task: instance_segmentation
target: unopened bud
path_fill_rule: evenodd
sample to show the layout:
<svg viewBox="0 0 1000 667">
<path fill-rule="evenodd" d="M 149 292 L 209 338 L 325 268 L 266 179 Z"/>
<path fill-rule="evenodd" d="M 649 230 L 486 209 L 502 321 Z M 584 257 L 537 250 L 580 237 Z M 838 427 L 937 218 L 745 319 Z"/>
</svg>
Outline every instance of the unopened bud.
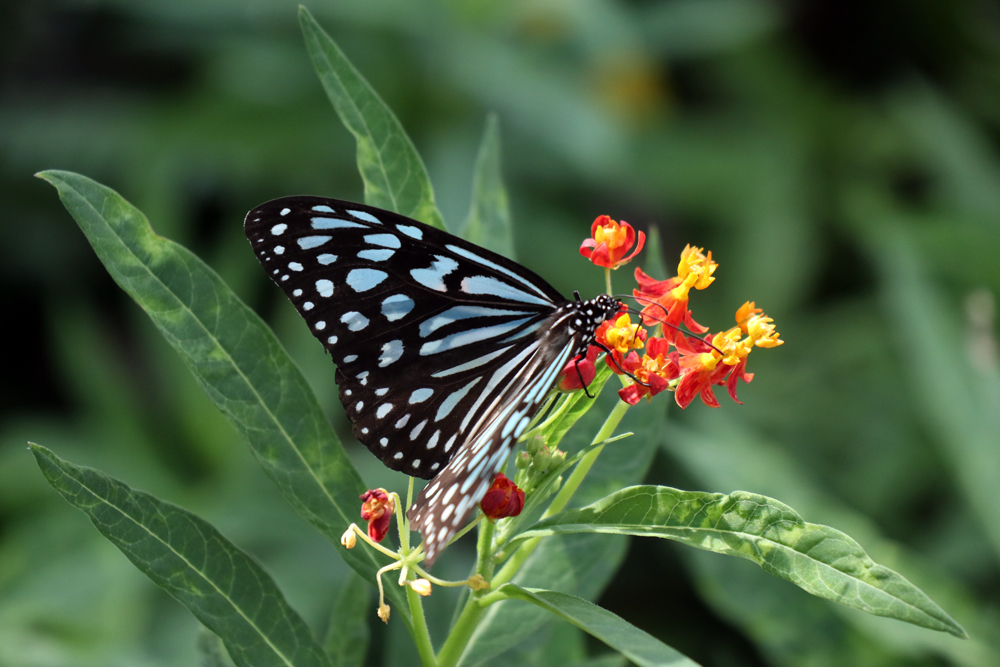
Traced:
<svg viewBox="0 0 1000 667">
<path fill-rule="evenodd" d="M 553 468 L 557 467 L 565 461 L 566 457 L 566 452 L 558 449 L 554 449 L 551 453 L 551 458 L 549 464 L 550 467 Z"/>
<path fill-rule="evenodd" d="M 533 463 L 537 470 L 542 471 L 546 470 L 548 467 L 552 457 L 552 453 L 548 447 L 543 446 L 533 457 Z"/>
<path fill-rule="evenodd" d="M 390 613 L 390 607 L 386 604 L 383 603 L 379 608 L 377 612 L 378 617 L 385 623 L 387 624 L 389 619 Z"/>
<path fill-rule="evenodd" d="M 522 470 L 527 468 L 531 465 L 532 457 L 527 451 L 521 451 L 515 459 L 515 465 L 518 470 Z"/>
<path fill-rule="evenodd" d="M 485 590 L 490 588 L 489 583 L 480 574 L 476 574 L 467 579 L 467 586 L 474 591 Z"/>
<path fill-rule="evenodd" d="M 432 589 L 431 583 L 426 579 L 421 578 L 408 582 L 412 590 L 421 596 L 424 597 L 431 595 Z"/>
<path fill-rule="evenodd" d="M 526 443 L 526 449 L 529 454 L 533 455 L 539 451 L 543 444 L 543 437 L 535 436 L 528 439 Z"/>
<path fill-rule="evenodd" d="M 353 523 L 342 536 L 340 542 L 347 549 L 351 549 L 355 547 L 356 543 L 355 527 Z"/>
</svg>

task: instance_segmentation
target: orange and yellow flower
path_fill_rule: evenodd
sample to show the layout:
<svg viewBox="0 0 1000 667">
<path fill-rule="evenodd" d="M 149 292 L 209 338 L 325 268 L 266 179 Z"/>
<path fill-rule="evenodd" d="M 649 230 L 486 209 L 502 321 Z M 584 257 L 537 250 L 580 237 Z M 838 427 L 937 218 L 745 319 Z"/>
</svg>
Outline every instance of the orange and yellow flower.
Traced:
<svg viewBox="0 0 1000 667">
<path fill-rule="evenodd" d="M 640 349 L 644 346 L 647 334 L 645 329 L 639 324 L 632 324 L 630 315 L 626 313 L 617 317 L 614 321 L 608 320 L 602 323 L 598 328 L 595 334 L 596 342 L 612 352 L 605 359 L 607 365 L 616 373 L 620 375 L 623 371 L 624 357 L 631 350 Z"/>
<path fill-rule="evenodd" d="M 586 239 L 581 245 L 579 251 L 581 255 L 587 258 L 596 265 L 611 269 L 615 269 L 628 262 L 640 252 L 644 244 L 645 236 L 643 232 L 638 232 L 638 242 L 633 252 L 629 256 L 624 256 L 636 242 L 636 231 L 626 222 L 618 223 L 606 215 L 601 215 L 592 223 L 591 238 Z"/>
</svg>

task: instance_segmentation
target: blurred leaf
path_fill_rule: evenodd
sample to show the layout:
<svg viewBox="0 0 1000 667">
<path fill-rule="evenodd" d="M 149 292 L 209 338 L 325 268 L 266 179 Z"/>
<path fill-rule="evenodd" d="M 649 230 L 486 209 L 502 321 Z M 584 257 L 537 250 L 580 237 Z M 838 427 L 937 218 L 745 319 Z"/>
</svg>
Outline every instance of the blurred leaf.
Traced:
<svg viewBox="0 0 1000 667">
<path fill-rule="evenodd" d="M 327 653 L 334 667 L 362 667 L 369 643 L 370 635 L 368 622 L 371 609 L 369 584 L 356 574 L 351 574 L 344 582 L 339 592 L 332 611 L 324 644 Z"/>
<path fill-rule="evenodd" d="M 355 516 L 359 496 L 366 489 L 347 457 L 298 368 L 294 366 L 269 328 L 230 291 L 214 272 L 183 247 L 156 235 L 143 215 L 111 189 L 71 172 L 49 171 L 38 175 L 56 187 L 64 204 L 76 220 L 112 277 L 145 311 L 183 359 L 207 394 L 248 442 L 259 463 L 298 512 L 327 536 L 353 568 L 371 583 L 381 562 L 371 549 L 344 550 L 338 541 Z M 397 587 L 389 587 L 388 594 L 396 600 L 399 617 L 410 623 L 404 598 Z"/>
<path fill-rule="evenodd" d="M 491 250 L 511 259 L 516 259 L 514 250 L 508 194 L 503 182 L 500 157 L 501 153 L 499 126 L 496 114 L 490 114 L 487 119 L 486 127 L 475 163 L 473 178 L 472 204 L 462 235 L 466 240 Z"/>
<path fill-rule="evenodd" d="M 228 652 L 237 664 L 249 667 L 301 667 L 330 665 L 327 657 L 304 622 L 288 604 L 271 578 L 256 562 L 221 535 L 211 525 L 185 510 L 138 491 L 93 469 L 77 467 L 60 459 L 43 447 L 32 443 L 31 450 L 48 481 L 65 499 L 88 515 L 98 530 L 125 554 L 136 567 L 185 606 L 224 641 Z"/>
<path fill-rule="evenodd" d="M 435 204 L 432 186 L 421 158 L 397 118 L 305 8 L 301 6 L 299 12 L 300 23 L 314 67 L 340 119 L 357 140 L 357 163 L 364 182 L 366 204 L 404 215 L 445 230 L 443 219 Z"/>
<path fill-rule="evenodd" d="M 854 540 L 835 529 L 806 522 L 788 506 L 767 497 L 740 491 L 728 494 L 683 491 L 666 487 L 637 486 L 622 490 L 584 508 L 566 511 L 540 522 L 520 535 L 519 539 L 582 532 L 659 537 L 675 540 L 689 546 L 752 560 L 770 573 L 794 583 L 808 592 L 876 615 L 894 618 L 961 637 L 966 637 L 965 631 L 921 591 L 897 573 L 874 563 Z"/>
<path fill-rule="evenodd" d="M 529 602 L 572 623 L 620 652 L 641 667 L 662 667 L 668 665 L 694 667 L 698 664 L 612 613 L 586 600 L 574 596 L 547 590 L 522 588 L 514 584 L 505 584 L 496 590 L 509 598 Z"/>
<path fill-rule="evenodd" d="M 956 307 L 947 307 L 947 299 L 940 289 L 929 280 L 925 266 L 905 232 L 906 216 L 872 200 L 867 201 L 859 197 L 853 203 L 856 220 L 878 219 L 885 223 L 876 228 L 868 226 L 868 241 L 880 275 L 886 305 L 895 322 L 893 330 L 900 333 L 899 343 L 907 361 L 918 360 L 903 365 L 914 381 L 909 384 L 921 407 L 918 413 L 936 435 L 958 476 L 962 490 L 977 513 L 1000 559 L 1000 505 L 996 501 L 997 484 L 1000 479 L 1000 369 L 987 352 L 975 348 L 972 341 L 963 334 Z"/>
<path fill-rule="evenodd" d="M 233 667 L 233 663 L 226 652 L 222 640 L 214 633 L 202 625 L 197 638 L 197 648 L 201 661 L 200 663 L 201 667 Z"/>
<path fill-rule="evenodd" d="M 650 44 L 661 53 L 675 57 L 688 57 L 737 48 L 775 31 L 779 24 L 777 10 L 767 3 L 754 0 L 676 0 L 672 2 L 651 4 L 642 12 L 637 23 L 645 32 Z"/>
</svg>

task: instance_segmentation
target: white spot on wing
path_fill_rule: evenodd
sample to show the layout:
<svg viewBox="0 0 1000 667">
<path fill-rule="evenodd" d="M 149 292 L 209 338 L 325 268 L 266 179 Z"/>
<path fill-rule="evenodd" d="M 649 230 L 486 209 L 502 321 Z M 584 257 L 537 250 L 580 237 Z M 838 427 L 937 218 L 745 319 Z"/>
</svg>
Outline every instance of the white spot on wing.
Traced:
<svg viewBox="0 0 1000 667">
<path fill-rule="evenodd" d="M 364 329 L 369 324 L 369 320 L 360 313 L 355 311 L 350 311 L 341 316 L 340 322 L 347 325 L 350 331 L 359 331 Z"/>
<path fill-rule="evenodd" d="M 349 208 L 348 213 L 357 218 L 374 224 L 381 224 L 381 221 L 372 215 L 366 212 L 357 210 L 350 210 Z"/>
<path fill-rule="evenodd" d="M 363 236 L 366 243 L 379 246 L 391 249 L 401 249 L 401 242 L 396 235 L 384 233 L 386 234 L 375 234 Z"/>
<path fill-rule="evenodd" d="M 382 345 L 382 353 L 379 358 L 379 367 L 385 367 L 393 363 L 399 359 L 403 352 L 403 344 L 401 340 L 394 340 Z"/>
<path fill-rule="evenodd" d="M 271 228 L 271 233 L 276 236 L 283 234 L 287 230 L 288 225 L 284 223 L 279 224 L 275 225 Z"/>
<path fill-rule="evenodd" d="M 396 225 L 397 229 L 404 234 L 413 238 L 417 240 L 422 240 L 423 236 L 423 232 L 418 228 L 413 226 L 407 225 Z"/>
<path fill-rule="evenodd" d="M 327 253 L 323 253 L 318 256 L 317 259 L 321 265 L 327 265 L 331 264 L 337 260 L 337 256 Z"/>
<path fill-rule="evenodd" d="M 319 230 L 353 228 L 364 228 L 364 225 L 355 222 L 334 218 L 314 217 L 311 224 L 313 229 Z"/>
<path fill-rule="evenodd" d="M 400 319 L 408 314 L 414 308 L 415 304 L 412 298 L 403 294 L 398 294 L 385 298 L 382 303 L 381 311 L 388 321 L 392 322 Z"/>
<path fill-rule="evenodd" d="M 363 292 L 374 288 L 387 278 L 388 274 L 382 271 L 365 268 L 351 270 L 348 275 L 346 281 L 356 292 Z"/>
<path fill-rule="evenodd" d="M 303 250 L 315 248 L 329 241 L 333 237 L 326 235 L 314 235 L 312 236 L 302 237 L 297 239 L 297 243 Z"/>
<path fill-rule="evenodd" d="M 447 257 L 435 255 L 435 260 L 428 269 L 411 269 L 410 274 L 414 280 L 427 288 L 442 292 L 447 291 L 444 282 L 444 277 L 458 268 L 458 263 L 454 260 Z"/>
<path fill-rule="evenodd" d="M 291 209 L 286 207 L 281 210 L 280 213 L 281 216 L 286 216 L 289 212 L 290 214 Z"/>
<path fill-rule="evenodd" d="M 420 403 L 431 397 L 434 393 L 432 389 L 428 388 L 421 388 L 412 392 L 408 400 L 410 404 Z"/>
<path fill-rule="evenodd" d="M 332 281 L 325 279 L 321 279 L 316 282 L 316 288 L 321 297 L 330 297 L 333 295 L 334 287 Z"/>
</svg>

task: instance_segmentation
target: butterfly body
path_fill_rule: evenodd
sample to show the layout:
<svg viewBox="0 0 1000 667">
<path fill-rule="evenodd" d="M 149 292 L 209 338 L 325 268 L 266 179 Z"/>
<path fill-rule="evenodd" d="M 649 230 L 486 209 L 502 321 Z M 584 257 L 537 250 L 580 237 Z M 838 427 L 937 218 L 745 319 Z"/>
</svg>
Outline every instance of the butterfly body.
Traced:
<svg viewBox="0 0 1000 667">
<path fill-rule="evenodd" d="M 353 203 L 317 197 L 298 196 L 270 201 L 249 212 L 244 227 L 258 258 L 335 360 L 340 396 L 357 438 L 389 468 L 430 480 L 407 514 L 423 536 L 427 562 L 433 562 L 443 545 L 460 528 L 506 462 L 512 448 L 568 361 L 585 352 L 599 323 L 616 314 L 621 304 L 606 295 L 590 301 L 569 301 L 532 272 L 499 255 L 401 215 Z"/>
</svg>

